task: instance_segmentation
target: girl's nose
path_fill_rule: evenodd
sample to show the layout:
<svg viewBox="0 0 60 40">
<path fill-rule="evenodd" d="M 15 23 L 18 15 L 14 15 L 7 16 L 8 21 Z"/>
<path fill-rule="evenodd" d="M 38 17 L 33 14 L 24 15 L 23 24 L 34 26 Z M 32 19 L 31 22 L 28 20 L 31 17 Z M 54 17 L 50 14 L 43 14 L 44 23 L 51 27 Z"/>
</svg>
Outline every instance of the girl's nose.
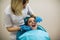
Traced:
<svg viewBox="0 0 60 40">
<path fill-rule="evenodd" d="M 35 24 L 35 22 L 31 22 L 34 24 Z"/>
</svg>

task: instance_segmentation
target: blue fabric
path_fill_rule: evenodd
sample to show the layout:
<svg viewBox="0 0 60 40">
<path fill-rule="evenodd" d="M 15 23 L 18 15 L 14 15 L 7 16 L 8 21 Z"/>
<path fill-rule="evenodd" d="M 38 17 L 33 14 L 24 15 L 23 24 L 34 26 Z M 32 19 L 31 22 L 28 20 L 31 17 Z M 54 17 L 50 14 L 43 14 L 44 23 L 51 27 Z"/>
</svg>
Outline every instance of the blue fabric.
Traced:
<svg viewBox="0 0 60 40">
<path fill-rule="evenodd" d="M 33 31 L 29 31 L 20 36 L 19 35 L 19 40 L 50 40 L 50 38 L 47 32 L 45 32 L 41 30 L 31 30 Z"/>
<path fill-rule="evenodd" d="M 19 39 L 18 37 L 22 35 L 24 33 L 28 31 L 32 30 L 29 26 L 23 25 L 20 26 L 22 30 L 19 30 L 16 35 L 16 40 L 20 40 Z M 37 28 L 37 30 L 41 30 L 45 32 L 47 31 L 40 25 L 38 25 Z"/>
<path fill-rule="evenodd" d="M 16 40 L 20 40 L 19 39 L 18 37 L 22 35 L 24 33 L 31 30 L 31 28 L 30 27 L 25 25 L 22 25 L 20 26 L 21 30 L 17 31 L 16 38 Z"/>
<path fill-rule="evenodd" d="M 38 25 L 37 29 L 41 30 L 45 32 L 48 32 L 40 25 Z"/>
</svg>

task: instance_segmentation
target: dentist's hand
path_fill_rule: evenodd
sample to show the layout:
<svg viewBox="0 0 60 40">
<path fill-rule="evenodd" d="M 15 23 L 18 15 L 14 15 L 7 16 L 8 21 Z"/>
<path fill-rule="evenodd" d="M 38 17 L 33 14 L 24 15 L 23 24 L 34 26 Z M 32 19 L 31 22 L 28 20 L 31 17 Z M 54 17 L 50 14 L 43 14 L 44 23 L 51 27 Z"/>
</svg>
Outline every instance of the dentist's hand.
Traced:
<svg viewBox="0 0 60 40">
<path fill-rule="evenodd" d="M 42 22 L 42 18 L 38 16 L 36 18 L 36 22 Z"/>
</svg>

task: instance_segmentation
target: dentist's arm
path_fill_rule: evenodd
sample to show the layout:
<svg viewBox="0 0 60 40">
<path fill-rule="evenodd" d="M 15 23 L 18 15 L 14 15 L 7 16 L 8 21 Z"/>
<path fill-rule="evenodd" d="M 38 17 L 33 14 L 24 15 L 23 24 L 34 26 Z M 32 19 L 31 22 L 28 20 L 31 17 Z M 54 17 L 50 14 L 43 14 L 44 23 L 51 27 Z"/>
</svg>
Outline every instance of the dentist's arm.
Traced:
<svg viewBox="0 0 60 40">
<path fill-rule="evenodd" d="M 21 27 L 14 27 L 10 26 L 12 27 L 6 27 L 9 32 L 14 32 L 22 29 L 19 28 Z"/>
</svg>

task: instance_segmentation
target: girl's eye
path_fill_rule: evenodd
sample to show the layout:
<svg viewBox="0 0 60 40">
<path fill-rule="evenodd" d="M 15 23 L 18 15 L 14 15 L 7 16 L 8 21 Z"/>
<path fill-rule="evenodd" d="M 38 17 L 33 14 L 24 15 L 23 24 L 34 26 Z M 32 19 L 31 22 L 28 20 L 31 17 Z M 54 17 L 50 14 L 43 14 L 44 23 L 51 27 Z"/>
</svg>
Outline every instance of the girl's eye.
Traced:
<svg viewBox="0 0 60 40">
<path fill-rule="evenodd" d="M 31 23 L 31 21 L 28 22 Z"/>
<path fill-rule="evenodd" d="M 34 19 L 33 22 L 36 22 Z M 29 21 L 30 24 L 32 21 Z"/>
</svg>

